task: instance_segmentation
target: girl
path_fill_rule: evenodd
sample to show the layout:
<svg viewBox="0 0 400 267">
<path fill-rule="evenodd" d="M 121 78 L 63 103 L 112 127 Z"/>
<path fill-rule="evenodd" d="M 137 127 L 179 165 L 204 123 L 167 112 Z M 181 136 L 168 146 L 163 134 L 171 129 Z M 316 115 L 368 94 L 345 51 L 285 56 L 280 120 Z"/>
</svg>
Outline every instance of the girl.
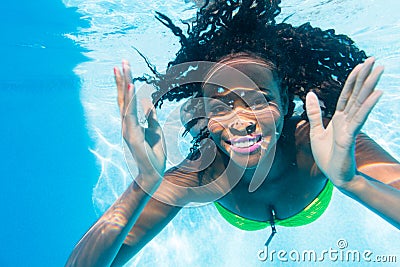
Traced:
<svg viewBox="0 0 400 267">
<path fill-rule="evenodd" d="M 348 37 L 311 27 L 308 23 L 297 28 L 285 23 L 275 24 L 275 18 L 279 13 L 278 1 L 260 1 L 217 1 L 212 5 L 207 4 L 199 11 L 197 20 L 188 31 L 187 36 L 166 17 L 159 13 L 157 18 L 178 36 L 182 47 L 164 75 L 158 73 L 152 68 L 155 78 L 146 80 L 158 89 L 153 96 L 154 106 L 161 106 L 164 99 L 177 100 L 192 97 L 183 108 L 182 119 L 188 131 L 194 136 L 195 144 L 187 160 L 165 172 L 164 138 L 153 108 L 147 107 L 148 129 L 141 128 L 137 116 L 137 106 L 129 63 L 124 60 L 121 72 L 118 68 L 114 68 L 118 94 L 118 104 L 121 111 L 123 136 L 139 167 L 139 174 L 124 193 L 90 229 L 77 245 L 66 266 L 89 266 L 122 265 L 132 257 L 164 227 L 179 211 L 181 207 L 191 202 L 214 202 L 222 216 L 235 226 L 245 230 L 254 230 L 277 224 L 287 226 L 305 225 L 317 219 L 328 206 L 333 186 L 345 194 L 369 208 L 397 227 L 400 228 L 400 164 L 360 130 L 382 93 L 375 87 L 383 71 L 382 67 L 373 68 L 374 58 L 366 58 L 365 53 L 357 49 Z M 205 61 L 212 62 L 201 75 L 201 81 L 186 82 L 187 75 L 203 69 Z M 293 116 L 295 96 L 304 101 L 306 112 L 299 116 Z"/>
</svg>

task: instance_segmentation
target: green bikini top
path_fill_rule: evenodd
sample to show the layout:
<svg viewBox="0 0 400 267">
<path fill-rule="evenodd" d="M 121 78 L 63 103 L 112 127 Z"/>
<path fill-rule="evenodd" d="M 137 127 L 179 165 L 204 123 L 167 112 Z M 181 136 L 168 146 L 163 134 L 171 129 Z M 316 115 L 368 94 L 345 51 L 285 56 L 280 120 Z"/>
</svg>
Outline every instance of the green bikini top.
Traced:
<svg viewBox="0 0 400 267">
<path fill-rule="evenodd" d="M 301 211 L 293 216 L 282 220 L 274 219 L 275 224 L 287 227 L 293 227 L 302 226 L 313 222 L 319 218 L 324 212 L 327 208 L 331 199 L 332 195 L 333 188 L 333 184 L 328 180 L 322 191 L 320 193 L 314 200 Z M 230 211 L 215 201 L 214 203 L 218 211 L 224 219 L 234 226 L 240 229 L 248 231 L 260 230 L 265 228 L 271 225 L 269 221 L 265 221 L 267 222 L 253 220 L 242 217 Z"/>
</svg>

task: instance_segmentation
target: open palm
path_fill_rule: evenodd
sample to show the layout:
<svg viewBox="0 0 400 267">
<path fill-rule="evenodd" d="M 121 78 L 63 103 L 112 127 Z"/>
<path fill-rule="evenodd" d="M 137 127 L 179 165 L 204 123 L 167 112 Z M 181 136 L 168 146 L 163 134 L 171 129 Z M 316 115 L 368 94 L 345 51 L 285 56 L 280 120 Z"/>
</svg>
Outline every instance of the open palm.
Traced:
<svg viewBox="0 0 400 267">
<path fill-rule="evenodd" d="M 128 61 L 123 61 L 122 66 L 122 74 L 118 68 L 114 68 L 115 77 L 118 93 L 118 103 L 122 120 L 122 135 L 130 150 L 138 166 L 139 174 L 144 180 L 141 184 L 147 185 L 151 188 L 160 182 L 165 170 L 166 155 L 165 150 L 165 143 L 162 130 L 157 120 L 154 108 L 150 103 L 145 109 L 147 114 L 148 128 L 143 128 L 138 121 L 137 102 L 137 98 L 132 80 L 130 67 Z"/>
<path fill-rule="evenodd" d="M 382 95 L 382 91 L 375 90 L 376 85 L 383 71 L 383 67 L 377 67 L 373 70 L 374 58 L 368 58 L 364 63 L 355 67 L 348 77 L 337 103 L 336 110 L 332 119 L 326 128 L 323 126 L 321 112 L 317 96 L 313 93 L 308 93 L 306 100 L 307 115 L 310 122 L 310 136 L 312 152 L 316 163 L 321 170 L 336 186 L 340 187 L 344 186 L 354 178 L 356 172 L 355 153 L 355 140 L 357 135 L 364 124 L 369 114 Z"/>
</svg>

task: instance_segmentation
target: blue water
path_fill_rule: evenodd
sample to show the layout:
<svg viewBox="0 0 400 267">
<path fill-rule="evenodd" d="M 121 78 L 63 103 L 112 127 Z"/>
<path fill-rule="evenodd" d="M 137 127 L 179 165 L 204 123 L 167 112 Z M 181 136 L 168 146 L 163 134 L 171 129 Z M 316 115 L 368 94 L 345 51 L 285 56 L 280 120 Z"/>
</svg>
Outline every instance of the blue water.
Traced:
<svg viewBox="0 0 400 267">
<path fill-rule="evenodd" d="M 162 69 L 178 49 L 177 40 L 151 16 L 154 10 L 162 11 L 179 24 L 179 18 L 190 20 L 195 11 L 193 2 L 188 0 L 158 1 L 119 1 L 71 0 L 57 1 L 41 0 L 4 4 L 0 26 L 3 38 L 1 44 L 2 60 L 0 76 L 0 174 L 3 182 L 0 191 L 2 207 L 0 238 L 0 266 L 62 266 L 76 243 L 95 220 L 126 187 L 131 180 L 121 146 L 120 125 L 111 68 L 125 58 L 131 60 L 134 73 L 140 75 L 149 70 L 130 46 L 135 45 Z M 305 1 L 283 0 L 281 19 L 295 12 L 288 22 L 297 25 L 306 21 L 325 29 L 334 27 L 338 32 L 350 35 L 368 54 L 376 56 L 379 63 L 387 67 L 379 87 L 385 90 L 385 94 L 363 129 L 400 160 L 400 113 L 396 112 L 398 108 L 400 82 L 400 18 L 397 12 L 400 6 L 395 0 L 387 1 L 369 0 L 361 1 L 339 0 L 334 1 L 310 0 Z M 272 262 L 259 262 L 257 255 L 269 233 L 269 229 L 250 233 L 235 229 L 221 219 L 210 205 L 199 208 L 187 208 L 157 237 L 132 260 L 132 266 L 266 266 Z M 311 225 L 292 229 L 280 227 L 270 249 L 291 251 L 337 249 L 337 240 L 344 239 L 349 243 L 348 248 L 361 251 L 370 250 L 376 255 L 397 255 L 397 265 L 400 260 L 400 232 L 357 203 L 335 191 L 333 201 L 321 219 Z M 176 142 L 185 143 L 175 135 L 181 128 L 178 118 L 169 116 L 175 105 L 165 105 L 166 111 L 159 114 L 168 135 L 169 166 L 177 162 L 184 156 L 185 145 L 178 152 Z M 334 263 L 327 261 L 323 265 L 357 266 L 346 262 Z M 280 262 L 275 259 L 274 265 L 293 264 Z M 397 266 L 387 263 L 382 266 Z"/>
<path fill-rule="evenodd" d="M 0 266 L 63 266 L 73 246 L 96 217 L 91 203 L 91 192 L 97 180 L 98 173 L 94 156 L 88 149 L 91 145 L 79 96 L 80 88 L 80 78 L 73 73 L 73 68 L 78 64 L 87 60 L 82 54 L 83 50 L 72 41 L 64 37 L 65 33 L 75 32 L 80 25 L 84 27 L 88 25 L 74 9 L 67 9 L 60 1 L 3 1 L 0 27 L 2 36 L 0 44 L 1 57 L 0 86 L 0 175 L 1 179 L 0 196 L 1 209 L 0 232 Z"/>
</svg>

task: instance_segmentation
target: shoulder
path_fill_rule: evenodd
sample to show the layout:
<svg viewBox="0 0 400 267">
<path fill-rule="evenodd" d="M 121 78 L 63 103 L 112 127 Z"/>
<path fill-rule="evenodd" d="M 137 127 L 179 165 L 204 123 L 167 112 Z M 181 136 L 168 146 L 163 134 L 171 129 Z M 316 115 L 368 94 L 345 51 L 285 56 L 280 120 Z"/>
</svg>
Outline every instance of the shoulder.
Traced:
<svg viewBox="0 0 400 267">
<path fill-rule="evenodd" d="M 192 201 L 192 197 L 190 193 L 190 188 L 195 188 L 199 186 L 199 167 L 196 161 L 191 161 L 188 157 L 177 165 L 170 168 L 164 173 L 162 182 L 152 197 L 163 203 L 165 203 L 174 206 L 184 206 Z"/>
<path fill-rule="evenodd" d="M 303 119 L 300 117 L 292 117 L 285 122 L 283 133 L 284 137 L 284 146 L 287 147 L 287 152 L 294 157 L 293 161 L 296 162 L 297 167 L 300 172 L 309 175 L 317 177 L 321 176 L 322 174 L 316 164 L 312 153 L 310 139 L 310 125 L 308 121 Z M 324 123 L 325 127 L 329 122 L 329 119 L 324 119 Z"/>
<path fill-rule="evenodd" d="M 281 137 L 281 142 L 285 147 L 294 148 L 298 151 L 302 151 L 304 152 L 311 153 L 311 150 L 309 134 L 310 129 L 309 122 L 299 117 L 293 117 L 285 121 L 285 122 Z"/>
<path fill-rule="evenodd" d="M 224 172 L 225 168 L 221 153 L 216 149 L 204 146 L 197 150 L 196 151 L 196 157 L 191 157 L 189 156 L 179 164 L 169 169 L 164 175 L 164 179 L 160 187 L 161 192 L 160 193 L 169 195 L 169 196 L 175 192 L 181 196 L 177 201 L 182 203 L 197 202 L 201 203 L 214 201 L 228 192 L 229 184 Z"/>
<path fill-rule="evenodd" d="M 315 162 L 312 154 L 309 135 L 309 123 L 299 117 L 292 117 L 286 121 L 282 134 L 282 143 L 285 150 L 286 154 L 291 155 L 293 157 L 291 160 L 296 163 L 297 167 L 300 172 L 310 174 L 312 169 L 315 168 Z"/>
<path fill-rule="evenodd" d="M 188 157 L 179 164 L 167 170 L 164 175 L 164 179 L 178 186 L 187 187 L 194 187 L 199 186 L 200 182 L 199 181 L 199 175 L 200 169 L 199 162 L 194 160 L 190 160 Z"/>
</svg>

